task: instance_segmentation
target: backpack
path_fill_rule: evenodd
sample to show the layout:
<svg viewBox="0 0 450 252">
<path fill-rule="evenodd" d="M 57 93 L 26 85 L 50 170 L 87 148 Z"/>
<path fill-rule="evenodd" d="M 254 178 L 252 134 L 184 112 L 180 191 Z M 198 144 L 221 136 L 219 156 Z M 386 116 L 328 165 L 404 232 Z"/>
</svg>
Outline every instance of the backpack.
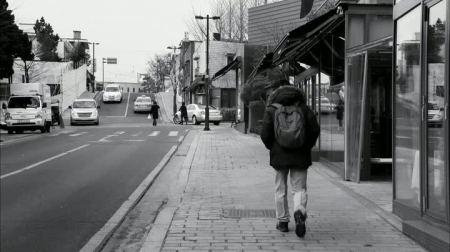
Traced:
<svg viewBox="0 0 450 252">
<path fill-rule="evenodd" d="M 303 147 L 306 141 L 306 130 L 305 115 L 300 107 L 295 105 L 289 106 L 284 106 L 277 103 L 273 103 L 272 106 L 276 108 L 274 115 L 274 128 L 275 138 L 279 145 L 284 148 L 289 149 L 297 149 Z"/>
</svg>

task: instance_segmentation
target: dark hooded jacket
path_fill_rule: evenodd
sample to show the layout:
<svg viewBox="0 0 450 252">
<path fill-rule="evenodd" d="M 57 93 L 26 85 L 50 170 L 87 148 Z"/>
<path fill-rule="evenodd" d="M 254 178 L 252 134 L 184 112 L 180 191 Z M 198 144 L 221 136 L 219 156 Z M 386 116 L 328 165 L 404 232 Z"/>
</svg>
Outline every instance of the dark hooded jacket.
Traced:
<svg viewBox="0 0 450 252">
<path fill-rule="evenodd" d="M 315 143 L 320 133 L 320 129 L 313 111 L 310 110 L 306 104 L 303 92 L 299 89 L 292 86 L 282 86 L 275 90 L 269 98 L 263 121 L 263 126 L 261 134 L 261 138 L 266 148 L 270 150 L 270 165 L 276 169 L 307 169 L 312 164 L 311 159 L 311 150 Z M 287 106 L 297 104 L 300 106 L 305 117 L 306 137 L 305 145 L 297 149 L 286 149 L 280 146 L 275 138 L 274 127 L 274 116 L 276 108 L 270 104 L 277 103 Z"/>
</svg>

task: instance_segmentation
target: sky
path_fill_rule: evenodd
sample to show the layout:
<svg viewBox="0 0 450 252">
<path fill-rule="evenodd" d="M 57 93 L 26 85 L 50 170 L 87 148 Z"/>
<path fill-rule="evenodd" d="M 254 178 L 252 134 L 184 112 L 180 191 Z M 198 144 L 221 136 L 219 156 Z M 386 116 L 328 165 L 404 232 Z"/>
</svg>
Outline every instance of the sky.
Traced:
<svg viewBox="0 0 450 252">
<path fill-rule="evenodd" d="M 51 24 L 54 30 L 62 38 L 73 38 L 73 30 L 81 30 L 81 38 L 101 44 L 95 46 L 95 56 L 97 63 L 96 81 L 102 81 L 101 59 L 108 57 L 117 58 L 118 65 L 105 65 L 105 81 L 137 82 L 137 73 L 145 73 L 147 68 L 147 61 L 156 54 L 169 53 L 167 46 L 177 45 L 184 37 L 184 33 L 189 31 L 187 24 L 194 14 L 206 15 L 210 9 L 211 0 L 7 0 L 9 7 L 13 11 L 17 23 L 33 23 L 42 16 Z M 90 53 L 92 57 L 92 47 Z"/>
</svg>

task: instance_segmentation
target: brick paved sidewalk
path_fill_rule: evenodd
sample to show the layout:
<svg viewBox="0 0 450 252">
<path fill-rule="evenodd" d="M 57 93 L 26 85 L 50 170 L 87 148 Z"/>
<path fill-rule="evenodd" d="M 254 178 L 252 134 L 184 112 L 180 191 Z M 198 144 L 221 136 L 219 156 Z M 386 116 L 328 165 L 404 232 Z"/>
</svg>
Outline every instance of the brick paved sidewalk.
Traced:
<svg viewBox="0 0 450 252">
<path fill-rule="evenodd" d="M 385 221 L 379 216 L 333 184 L 322 175 L 313 167 L 309 169 L 308 184 L 309 199 L 308 206 L 307 235 L 302 240 L 295 235 L 293 217 L 289 225 L 290 233 L 282 233 L 275 229 L 273 184 L 274 172 L 268 164 L 268 153 L 259 139 L 222 127 L 214 127 L 211 132 L 199 132 L 198 144 L 189 175 L 189 179 L 179 207 L 176 211 L 167 234 L 162 251 L 218 251 L 222 250 L 235 251 L 381 251 L 423 251 L 419 246 Z"/>
</svg>

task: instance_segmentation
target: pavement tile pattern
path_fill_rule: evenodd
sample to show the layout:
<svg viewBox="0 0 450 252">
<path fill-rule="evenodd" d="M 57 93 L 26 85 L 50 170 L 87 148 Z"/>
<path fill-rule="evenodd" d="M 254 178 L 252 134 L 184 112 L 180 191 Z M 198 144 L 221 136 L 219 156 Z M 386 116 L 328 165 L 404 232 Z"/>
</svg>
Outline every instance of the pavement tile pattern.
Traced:
<svg viewBox="0 0 450 252">
<path fill-rule="evenodd" d="M 290 232 L 282 233 L 275 229 L 276 220 L 273 216 L 274 206 L 274 172 L 269 165 L 268 152 L 257 137 L 240 134 L 230 128 L 216 127 L 209 132 L 199 131 L 198 147 L 189 174 L 189 179 L 179 207 L 175 213 L 161 251 L 367 251 L 424 251 L 421 247 L 385 221 L 379 216 L 333 184 L 314 169 L 315 164 L 309 169 L 308 182 L 308 191 L 309 195 L 307 229 L 306 238 L 300 239 L 295 235 L 293 217 L 289 226 Z"/>
</svg>

